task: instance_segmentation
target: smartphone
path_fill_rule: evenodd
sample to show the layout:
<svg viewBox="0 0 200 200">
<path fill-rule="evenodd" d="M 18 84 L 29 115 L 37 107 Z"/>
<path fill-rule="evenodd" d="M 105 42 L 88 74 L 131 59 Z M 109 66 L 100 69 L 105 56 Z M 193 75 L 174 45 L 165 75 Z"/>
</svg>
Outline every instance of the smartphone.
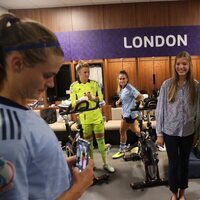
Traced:
<svg viewBox="0 0 200 200">
<path fill-rule="evenodd" d="M 89 159 L 89 148 L 90 142 L 88 142 L 88 141 L 81 138 L 78 138 L 76 148 L 76 167 L 78 167 L 80 171 L 84 170 L 86 167 L 88 163 Z"/>
</svg>

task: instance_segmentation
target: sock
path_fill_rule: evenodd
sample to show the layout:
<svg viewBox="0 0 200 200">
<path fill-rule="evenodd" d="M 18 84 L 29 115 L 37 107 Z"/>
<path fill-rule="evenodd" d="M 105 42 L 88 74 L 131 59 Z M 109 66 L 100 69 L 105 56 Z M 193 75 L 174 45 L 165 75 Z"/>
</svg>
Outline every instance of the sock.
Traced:
<svg viewBox="0 0 200 200">
<path fill-rule="evenodd" d="M 102 157 L 103 162 L 105 165 L 107 157 L 107 153 L 105 149 L 106 149 L 105 145 L 105 141 L 104 138 L 100 138 L 102 139 L 98 139 L 96 140 L 98 145 L 98 149 Z"/>
<path fill-rule="evenodd" d="M 120 141 L 119 151 L 123 151 L 125 149 L 126 145 L 126 143 L 121 143 Z"/>
</svg>

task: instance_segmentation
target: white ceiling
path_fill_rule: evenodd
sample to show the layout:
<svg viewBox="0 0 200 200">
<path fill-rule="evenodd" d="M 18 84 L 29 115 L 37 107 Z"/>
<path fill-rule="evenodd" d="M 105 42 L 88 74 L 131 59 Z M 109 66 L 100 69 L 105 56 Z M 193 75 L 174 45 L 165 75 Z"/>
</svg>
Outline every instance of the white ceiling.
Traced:
<svg viewBox="0 0 200 200">
<path fill-rule="evenodd" d="M 0 7 L 1 7 L 8 10 L 11 9 L 25 9 L 42 8 L 61 7 L 79 6 L 90 5 L 112 4 L 130 3 L 149 2 L 157 2 L 172 1 L 176 1 L 174 0 L 0 0 Z M 178 1 L 185 1 L 183 0 L 175 0 Z"/>
</svg>

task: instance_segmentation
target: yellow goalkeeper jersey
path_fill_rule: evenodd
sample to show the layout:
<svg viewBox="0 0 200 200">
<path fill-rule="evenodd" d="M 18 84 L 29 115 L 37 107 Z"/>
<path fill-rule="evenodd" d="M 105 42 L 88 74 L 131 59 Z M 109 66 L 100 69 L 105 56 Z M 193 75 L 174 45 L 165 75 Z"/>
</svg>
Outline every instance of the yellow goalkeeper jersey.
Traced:
<svg viewBox="0 0 200 200">
<path fill-rule="evenodd" d="M 73 107 L 74 106 L 75 106 L 77 100 L 79 100 L 83 97 L 89 92 L 94 97 L 98 96 L 99 100 L 99 102 L 103 101 L 103 95 L 100 87 L 98 83 L 98 82 L 89 79 L 88 82 L 84 83 L 80 82 L 79 80 L 71 84 L 70 89 L 70 99 Z M 89 111 L 84 111 L 86 112 L 79 113 L 79 117 L 81 122 L 81 124 L 97 124 L 101 123 L 103 119 L 102 114 L 100 108 L 97 108 L 97 109 Z M 89 108 L 92 108 L 96 106 L 96 102 L 94 101 L 90 101 L 89 99 Z"/>
</svg>

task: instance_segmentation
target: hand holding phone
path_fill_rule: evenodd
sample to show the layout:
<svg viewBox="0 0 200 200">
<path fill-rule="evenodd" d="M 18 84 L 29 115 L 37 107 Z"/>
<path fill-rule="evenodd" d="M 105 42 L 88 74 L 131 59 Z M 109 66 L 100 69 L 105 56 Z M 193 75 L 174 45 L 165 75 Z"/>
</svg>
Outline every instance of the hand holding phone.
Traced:
<svg viewBox="0 0 200 200">
<path fill-rule="evenodd" d="M 88 142 L 88 141 L 81 138 L 78 138 L 77 142 L 76 151 L 76 167 L 78 167 L 80 171 L 83 171 L 86 167 L 88 163 L 89 157 L 89 148 L 90 142 Z"/>
</svg>

